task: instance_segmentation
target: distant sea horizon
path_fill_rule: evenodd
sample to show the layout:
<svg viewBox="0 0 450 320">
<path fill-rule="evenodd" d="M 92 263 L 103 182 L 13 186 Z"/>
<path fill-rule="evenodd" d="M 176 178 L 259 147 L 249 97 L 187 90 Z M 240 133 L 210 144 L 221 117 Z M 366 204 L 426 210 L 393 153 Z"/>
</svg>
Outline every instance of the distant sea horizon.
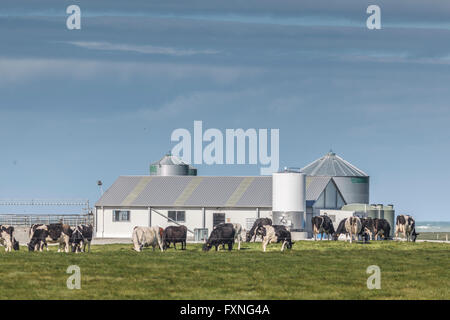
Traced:
<svg viewBox="0 0 450 320">
<path fill-rule="evenodd" d="M 450 232 L 450 221 L 416 221 L 416 231 L 419 232 Z"/>
</svg>

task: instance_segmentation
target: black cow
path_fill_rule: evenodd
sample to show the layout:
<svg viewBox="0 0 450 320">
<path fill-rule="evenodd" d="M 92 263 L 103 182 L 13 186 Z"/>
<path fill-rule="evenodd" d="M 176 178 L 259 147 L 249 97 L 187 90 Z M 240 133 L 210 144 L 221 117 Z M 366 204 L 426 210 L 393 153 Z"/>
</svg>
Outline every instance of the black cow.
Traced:
<svg viewBox="0 0 450 320">
<path fill-rule="evenodd" d="M 0 225 L 0 244 L 4 244 L 5 246 L 5 251 L 7 252 L 11 252 L 13 248 L 15 251 L 19 250 L 19 242 L 15 239 L 14 234 L 14 227 L 12 226 L 4 225 Z"/>
<path fill-rule="evenodd" d="M 208 251 L 214 246 L 216 251 L 218 251 L 218 246 L 228 244 L 228 250 L 231 251 L 234 243 L 235 237 L 235 230 L 232 223 L 226 223 L 217 226 L 211 233 L 211 234 L 207 241 L 203 247 L 203 251 Z"/>
<path fill-rule="evenodd" d="M 72 252 L 85 252 L 86 246 L 87 244 L 88 248 L 88 252 L 90 252 L 90 247 L 93 235 L 93 226 L 91 225 L 78 225 L 74 230 L 70 238 L 70 242 L 72 246 Z"/>
<path fill-rule="evenodd" d="M 384 240 L 390 239 L 391 226 L 390 226 L 389 222 L 385 219 L 374 218 L 373 220 L 374 224 L 374 238 L 376 241 L 378 237 L 383 237 Z"/>
<path fill-rule="evenodd" d="M 323 215 L 319 216 L 313 216 L 311 220 L 313 228 L 314 238 L 315 242 L 317 239 L 317 234 L 321 232 L 321 241 L 323 238 L 324 231 L 327 235 L 328 240 L 330 240 L 331 236 L 335 233 L 334 227 L 332 221 L 330 217 L 326 215 Z"/>
<path fill-rule="evenodd" d="M 262 235 L 258 233 L 258 230 L 262 230 L 260 228 L 265 225 L 272 225 L 272 220 L 269 218 L 258 218 L 254 223 L 251 229 L 247 232 L 246 237 L 246 242 L 250 242 L 253 239 L 255 242 L 258 235 L 262 237 Z"/>
<path fill-rule="evenodd" d="M 168 226 L 164 231 L 162 239 L 163 245 L 164 250 L 170 247 L 170 243 L 174 244 L 175 251 L 176 249 L 176 243 L 180 242 L 182 247 L 181 250 L 186 250 L 187 228 L 186 226 Z"/>
</svg>

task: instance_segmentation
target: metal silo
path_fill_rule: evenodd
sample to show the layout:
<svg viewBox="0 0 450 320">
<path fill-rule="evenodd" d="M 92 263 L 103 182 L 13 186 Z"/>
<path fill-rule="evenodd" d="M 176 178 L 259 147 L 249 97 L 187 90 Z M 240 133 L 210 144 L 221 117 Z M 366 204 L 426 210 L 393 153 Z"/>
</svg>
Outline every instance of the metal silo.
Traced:
<svg viewBox="0 0 450 320">
<path fill-rule="evenodd" d="M 273 222 L 274 225 L 284 225 L 289 228 L 293 232 L 300 232 L 304 230 L 304 223 L 306 208 L 306 175 L 300 172 L 286 171 L 273 174 L 272 183 L 272 200 Z"/>
<path fill-rule="evenodd" d="M 300 170 L 310 176 L 325 176 L 332 177 L 339 191 L 343 197 L 346 204 L 356 203 L 369 204 L 369 192 L 370 178 L 366 173 L 330 151 L 329 153 L 313 162 Z"/>
<path fill-rule="evenodd" d="M 395 213 L 394 206 L 391 204 L 386 205 L 388 206 L 384 206 L 384 219 L 385 219 L 389 222 L 391 229 L 390 234 L 391 238 L 394 234 L 395 230 Z"/>
<path fill-rule="evenodd" d="M 183 176 L 190 175 L 197 176 L 197 169 L 185 163 L 177 157 L 170 154 L 166 154 L 163 158 L 156 162 L 150 165 L 150 175 L 167 176 Z"/>
</svg>

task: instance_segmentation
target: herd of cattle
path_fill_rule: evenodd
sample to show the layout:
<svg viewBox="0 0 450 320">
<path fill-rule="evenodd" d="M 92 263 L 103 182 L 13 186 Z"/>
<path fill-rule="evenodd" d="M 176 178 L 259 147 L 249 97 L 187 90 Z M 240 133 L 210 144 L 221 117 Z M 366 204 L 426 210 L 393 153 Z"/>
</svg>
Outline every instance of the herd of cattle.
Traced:
<svg viewBox="0 0 450 320">
<path fill-rule="evenodd" d="M 93 233 L 93 225 L 79 225 L 73 228 L 65 224 L 59 223 L 46 225 L 42 224 L 36 224 L 31 227 L 29 233 L 30 241 L 27 245 L 29 251 L 43 251 L 44 246 L 48 250 L 47 243 L 59 243 L 58 252 L 85 252 L 87 244 L 89 252 Z M 340 235 L 345 235 L 345 240 L 349 237 L 350 243 L 355 239 L 365 241 L 383 239 L 390 239 L 391 226 L 387 220 L 383 219 L 361 218 L 353 216 L 342 220 L 335 231 L 331 218 L 326 215 L 312 217 L 314 240 L 318 240 L 316 235 L 321 234 L 321 241 L 325 233 L 329 239 L 338 240 Z M 145 247 L 152 246 L 154 251 L 157 246 L 162 251 L 167 250 L 172 243 L 176 250 L 176 243 L 181 243 L 181 249 L 186 250 L 187 228 L 184 226 L 170 226 L 164 229 L 158 226 L 146 227 L 135 226 L 132 233 L 133 249 L 139 252 Z M 291 249 L 293 245 L 290 231 L 283 225 L 272 225 L 271 218 L 258 218 L 246 235 L 246 242 L 256 241 L 257 237 L 262 238 L 262 248 L 264 253 L 269 243 L 282 243 L 281 252 L 286 248 Z M 228 245 L 228 250 L 232 250 L 234 244 L 238 242 L 238 250 L 240 250 L 242 239 L 242 226 L 237 223 L 224 223 L 216 226 L 203 246 L 203 251 L 208 251 L 214 246 L 216 251 Z M 407 241 L 415 242 L 418 234 L 415 230 L 415 220 L 409 215 L 398 215 L 396 222 L 395 235 L 397 239 L 399 234 L 403 234 Z M 19 250 L 19 244 L 14 237 L 14 226 L 0 226 L 0 242 L 6 247 L 6 251 Z"/>
<path fill-rule="evenodd" d="M 351 243 L 354 237 L 357 241 L 360 237 L 364 241 L 381 239 L 390 239 L 391 226 L 386 219 L 373 218 L 367 217 L 368 218 L 351 217 L 341 220 L 336 231 L 335 231 L 332 221 L 326 214 L 322 216 L 317 216 L 312 218 L 313 231 L 315 241 L 317 238 L 317 234 L 321 233 L 321 239 L 323 239 L 324 232 L 326 234 L 328 239 L 333 238 L 333 240 L 337 240 L 341 234 L 345 235 L 347 241 L 348 236 Z M 398 234 L 403 234 L 407 241 L 411 241 L 415 242 L 418 235 L 415 230 L 415 221 L 411 216 L 405 215 L 398 215 L 396 221 L 395 238 L 398 238 Z"/>
<path fill-rule="evenodd" d="M 87 244 L 88 248 L 90 252 L 90 245 L 93 234 L 93 229 L 92 225 L 79 225 L 73 228 L 66 224 L 60 223 L 56 223 L 54 224 L 33 224 L 30 229 L 28 235 L 30 240 L 27 246 L 29 251 L 43 251 L 44 247 L 48 250 L 48 243 L 55 243 L 59 244 L 58 252 L 70 252 L 84 252 Z M 0 225 L 0 243 L 4 245 L 7 252 L 14 250 L 19 250 L 19 243 L 14 236 L 14 227 Z"/>
</svg>

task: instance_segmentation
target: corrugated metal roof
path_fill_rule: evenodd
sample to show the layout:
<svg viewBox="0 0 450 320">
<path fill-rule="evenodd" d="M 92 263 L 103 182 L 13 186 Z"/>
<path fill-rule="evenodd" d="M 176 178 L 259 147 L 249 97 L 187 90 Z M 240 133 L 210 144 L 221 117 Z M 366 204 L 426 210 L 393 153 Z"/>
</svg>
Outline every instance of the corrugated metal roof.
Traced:
<svg viewBox="0 0 450 320">
<path fill-rule="evenodd" d="M 367 177 L 368 176 L 366 173 L 330 151 L 330 152 L 321 158 L 316 160 L 308 165 L 301 169 L 301 171 L 310 176 L 329 176 L 333 177 L 342 176 Z"/>
<path fill-rule="evenodd" d="M 219 207 L 223 208 L 227 207 L 272 208 L 272 177 L 263 176 L 247 177 L 241 177 L 203 176 L 199 177 L 193 176 L 120 176 L 104 194 L 95 206 L 125 207 Z M 330 180 L 330 177 L 307 177 L 306 190 L 306 200 L 317 200 Z"/>
<path fill-rule="evenodd" d="M 332 177 L 313 177 L 307 176 L 306 179 L 306 200 L 317 200 L 330 181 Z"/>
</svg>

